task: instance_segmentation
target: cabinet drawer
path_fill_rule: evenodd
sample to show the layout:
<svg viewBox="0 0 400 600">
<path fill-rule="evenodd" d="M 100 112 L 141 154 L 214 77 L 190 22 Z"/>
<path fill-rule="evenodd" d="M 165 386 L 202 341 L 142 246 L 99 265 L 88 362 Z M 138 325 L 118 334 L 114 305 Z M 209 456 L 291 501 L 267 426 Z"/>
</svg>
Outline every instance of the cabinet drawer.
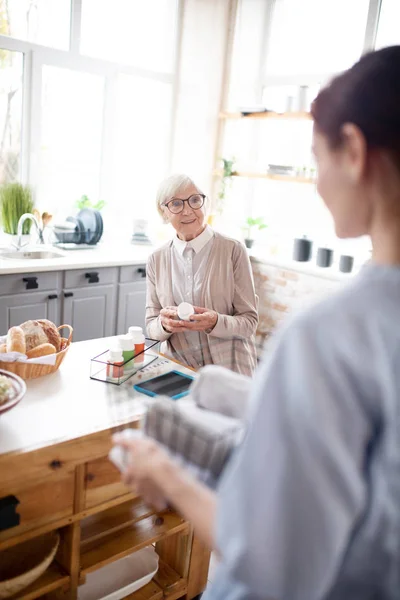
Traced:
<svg viewBox="0 0 400 600">
<path fill-rule="evenodd" d="M 26 487 L 16 487 L 10 486 L 5 493 L 2 489 L 2 496 L 15 496 L 18 502 L 14 511 L 20 515 L 20 524 L 0 532 L 0 541 L 16 535 L 20 532 L 24 531 L 44 525 L 53 521 L 73 515 L 74 495 L 74 476 L 72 472 L 59 478 L 51 478 L 51 480 L 43 481 L 39 483 L 33 483 Z"/>
<path fill-rule="evenodd" d="M 120 282 L 125 283 L 139 281 L 144 281 L 146 276 L 146 266 L 144 263 L 143 265 L 129 266 L 125 266 L 121 267 L 120 272 Z"/>
<path fill-rule="evenodd" d="M 85 484 L 85 508 L 89 508 L 106 502 L 129 493 L 132 491 L 121 482 L 121 474 L 117 468 L 110 461 L 107 456 L 87 463 L 86 465 Z"/>
<path fill-rule="evenodd" d="M 24 273 L 5 275 L 0 275 L 0 295 L 7 295 L 25 292 L 28 294 L 37 291 L 60 289 L 61 285 L 61 272 L 35 272 L 33 273 Z"/>
<path fill-rule="evenodd" d="M 118 267 L 102 268 L 89 267 L 91 268 L 67 271 L 66 270 L 65 275 L 64 287 L 69 288 L 94 287 L 98 285 L 113 283 L 117 282 L 118 276 Z"/>
</svg>

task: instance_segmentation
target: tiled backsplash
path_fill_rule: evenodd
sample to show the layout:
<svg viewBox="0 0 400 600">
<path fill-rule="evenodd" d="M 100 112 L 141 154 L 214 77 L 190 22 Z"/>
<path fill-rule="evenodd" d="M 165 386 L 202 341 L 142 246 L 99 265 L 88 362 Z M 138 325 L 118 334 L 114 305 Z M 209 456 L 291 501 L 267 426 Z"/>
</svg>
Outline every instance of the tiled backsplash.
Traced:
<svg viewBox="0 0 400 600">
<path fill-rule="evenodd" d="M 325 296 L 338 290 L 340 286 L 345 285 L 346 279 L 331 279 L 290 269 L 284 268 L 261 261 L 251 257 L 251 262 L 254 276 L 256 292 L 259 297 L 259 324 L 257 332 L 257 344 L 260 349 L 265 345 L 276 327 L 280 325 L 285 318 L 321 299 Z"/>
</svg>

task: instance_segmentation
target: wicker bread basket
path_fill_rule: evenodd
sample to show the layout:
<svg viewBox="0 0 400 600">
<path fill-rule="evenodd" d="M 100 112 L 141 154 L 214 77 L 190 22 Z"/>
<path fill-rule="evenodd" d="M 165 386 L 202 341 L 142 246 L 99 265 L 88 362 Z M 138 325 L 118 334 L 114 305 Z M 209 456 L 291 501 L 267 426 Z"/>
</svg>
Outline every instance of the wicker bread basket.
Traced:
<svg viewBox="0 0 400 600">
<path fill-rule="evenodd" d="M 59 532 L 53 532 L 28 541 L 1 552 L 0 555 L 1 568 L 0 583 L 0 599 L 2 600 L 18 594 L 41 576 L 51 564 L 57 551 L 60 540 Z"/>
<path fill-rule="evenodd" d="M 25 380 L 32 379 L 51 374 L 57 371 L 64 359 L 72 340 L 73 328 L 69 325 L 64 324 L 56 329 L 59 331 L 64 328 L 70 329 L 68 338 L 61 338 L 61 350 L 56 355 L 56 361 L 54 365 L 15 362 L 4 362 L 0 361 L 0 368 L 16 374 Z"/>
</svg>

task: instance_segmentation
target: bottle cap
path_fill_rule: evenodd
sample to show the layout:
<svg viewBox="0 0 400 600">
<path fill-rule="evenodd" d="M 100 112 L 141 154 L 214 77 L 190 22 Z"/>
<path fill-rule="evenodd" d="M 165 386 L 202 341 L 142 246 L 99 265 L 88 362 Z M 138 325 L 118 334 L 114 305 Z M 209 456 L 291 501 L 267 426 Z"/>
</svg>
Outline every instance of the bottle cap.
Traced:
<svg viewBox="0 0 400 600">
<path fill-rule="evenodd" d="M 122 362 L 123 360 L 122 350 L 119 348 L 114 348 L 109 350 L 108 360 L 113 363 Z"/>
<path fill-rule="evenodd" d="M 118 345 L 121 350 L 125 351 L 129 351 L 134 349 L 134 343 L 132 337 L 128 334 L 126 335 L 122 335 L 118 336 L 117 341 L 118 339 Z"/>
<path fill-rule="evenodd" d="M 136 333 L 143 333 L 143 328 L 138 326 L 130 326 L 128 332 L 131 336 L 132 335 Z"/>
<path fill-rule="evenodd" d="M 193 306 L 189 303 L 185 302 L 181 302 L 183 303 L 180 303 L 177 310 L 178 316 L 181 320 L 190 320 L 190 318 L 195 312 Z"/>
<path fill-rule="evenodd" d="M 144 336 L 142 327 L 136 326 L 131 326 L 130 328 L 129 326 L 129 331 L 128 335 L 130 336 L 134 343 L 135 344 L 141 344 L 145 342 L 145 336 Z"/>
</svg>

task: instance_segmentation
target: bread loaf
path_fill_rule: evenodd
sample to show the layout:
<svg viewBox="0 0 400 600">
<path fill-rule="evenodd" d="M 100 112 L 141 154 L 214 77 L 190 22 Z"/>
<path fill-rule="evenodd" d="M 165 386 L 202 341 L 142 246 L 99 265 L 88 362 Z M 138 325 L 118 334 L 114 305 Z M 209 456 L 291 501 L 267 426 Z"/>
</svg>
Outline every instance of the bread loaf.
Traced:
<svg viewBox="0 0 400 600">
<path fill-rule="evenodd" d="M 7 352 L 19 352 L 26 355 L 26 342 L 24 332 L 20 326 L 10 327 L 7 336 L 6 346 Z"/>
<path fill-rule="evenodd" d="M 0 347 L 0 354 L 5 353 L 7 352 L 7 348 L 6 344 L 1 344 Z"/>
<path fill-rule="evenodd" d="M 21 324 L 21 328 L 25 334 L 26 346 L 26 350 L 29 351 L 35 347 L 48 342 L 48 339 L 41 326 L 37 321 L 33 320 L 29 320 Z"/>
<path fill-rule="evenodd" d="M 56 349 L 53 344 L 48 343 L 44 343 L 28 351 L 27 352 L 27 357 L 30 358 L 34 358 L 48 355 L 56 353 Z"/>
<path fill-rule="evenodd" d="M 57 353 L 59 352 L 61 343 L 61 337 L 54 323 L 46 319 L 40 320 L 32 320 L 24 322 L 21 327 L 25 335 L 27 352 L 38 346 L 48 343 L 52 344 L 55 348 Z"/>
<path fill-rule="evenodd" d="M 54 323 L 46 319 L 41 319 L 37 321 L 41 326 L 44 332 L 47 337 L 49 343 L 55 347 L 57 353 L 60 351 L 61 341 L 61 336 Z"/>
</svg>

